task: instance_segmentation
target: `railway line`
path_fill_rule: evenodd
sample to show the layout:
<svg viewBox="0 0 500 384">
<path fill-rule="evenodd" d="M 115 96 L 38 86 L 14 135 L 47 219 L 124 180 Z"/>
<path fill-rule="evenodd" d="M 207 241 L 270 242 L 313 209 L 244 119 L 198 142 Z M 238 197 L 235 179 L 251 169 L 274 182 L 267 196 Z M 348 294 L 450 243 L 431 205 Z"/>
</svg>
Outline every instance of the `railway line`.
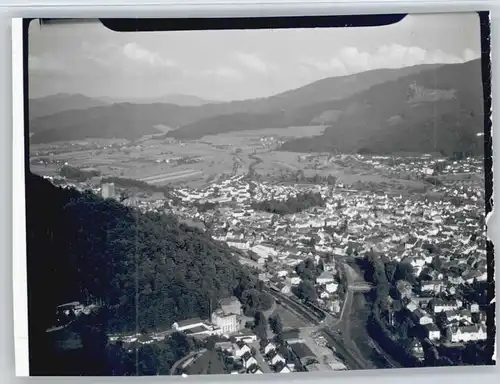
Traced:
<svg viewBox="0 0 500 384">
<path fill-rule="evenodd" d="M 320 314 L 318 310 L 308 306 L 304 303 L 299 302 L 285 295 L 280 292 L 275 288 L 271 287 L 270 292 L 272 295 L 279 303 L 285 307 L 288 307 L 292 310 L 297 313 L 306 320 L 314 324 L 319 324 L 323 321 L 325 317 L 323 313 Z"/>
</svg>

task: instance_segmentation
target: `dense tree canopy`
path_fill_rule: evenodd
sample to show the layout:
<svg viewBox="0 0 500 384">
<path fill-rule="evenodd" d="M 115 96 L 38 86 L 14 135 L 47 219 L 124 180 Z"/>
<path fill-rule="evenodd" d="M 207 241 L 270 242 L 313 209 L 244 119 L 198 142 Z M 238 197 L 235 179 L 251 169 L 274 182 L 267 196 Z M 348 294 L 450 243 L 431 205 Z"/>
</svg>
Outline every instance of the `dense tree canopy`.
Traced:
<svg viewBox="0 0 500 384">
<path fill-rule="evenodd" d="M 240 264 L 227 247 L 213 240 L 198 230 L 179 223 L 174 217 L 153 213 L 143 214 L 136 210 L 123 206 L 112 200 L 105 200 L 89 192 L 81 193 L 71 189 L 61 189 L 37 176 L 29 175 L 27 179 L 27 235 L 30 329 L 34 344 L 38 334 L 42 338 L 46 329 L 53 325 L 55 308 L 62 303 L 77 301 L 87 304 L 93 303 L 101 305 L 103 316 L 101 328 L 107 332 L 132 331 L 145 328 L 168 327 L 175 321 L 197 316 L 208 317 L 209 303 L 233 294 L 240 298 L 256 287 L 256 277 Z M 36 347 L 29 350 L 34 354 L 39 351 Z"/>
<path fill-rule="evenodd" d="M 271 316 L 269 319 L 269 324 L 271 328 L 271 329 L 276 335 L 281 334 L 283 330 L 283 326 L 279 314 L 278 314 Z"/>
<path fill-rule="evenodd" d="M 265 200 L 261 202 L 256 202 L 251 205 L 253 209 L 281 215 L 298 213 L 313 207 L 321 206 L 325 206 L 325 201 L 320 193 L 306 192 L 293 197 L 291 197 L 283 201 L 274 199 L 270 200 Z"/>
<path fill-rule="evenodd" d="M 296 295 L 300 298 L 307 301 L 311 301 L 313 302 L 317 300 L 317 294 L 315 286 L 313 282 L 309 280 L 302 280 L 297 287 L 295 291 Z"/>
<path fill-rule="evenodd" d="M 60 176 L 66 177 L 68 179 L 81 182 L 85 181 L 95 176 L 99 176 L 101 171 L 95 170 L 84 170 L 74 167 L 67 165 L 63 165 L 59 171 Z"/>
<path fill-rule="evenodd" d="M 254 317 L 254 328 L 253 328 L 256 335 L 261 339 L 267 339 L 267 320 L 265 316 L 262 312 L 256 312 L 255 316 Z"/>
</svg>

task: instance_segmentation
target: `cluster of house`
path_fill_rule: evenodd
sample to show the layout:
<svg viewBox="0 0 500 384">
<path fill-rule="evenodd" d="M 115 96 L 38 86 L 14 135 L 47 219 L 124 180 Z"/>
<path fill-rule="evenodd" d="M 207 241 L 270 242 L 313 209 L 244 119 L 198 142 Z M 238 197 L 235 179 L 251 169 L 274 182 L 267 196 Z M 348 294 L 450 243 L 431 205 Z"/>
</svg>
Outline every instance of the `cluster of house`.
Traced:
<svg viewBox="0 0 500 384">
<path fill-rule="evenodd" d="M 398 281 L 397 286 L 398 294 L 404 304 L 406 309 L 416 324 L 420 325 L 426 336 L 429 340 L 436 342 L 442 341 L 448 343 L 464 343 L 472 341 L 486 340 L 487 336 L 486 327 L 486 313 L 482 311 L 477 303 L 464 303 L 464 301 L 451 295 L 447 295 L 446 299 L 437 296 L 443 291 L 445 286 L 444 282 L 428 281 L 423 281 L 420 285 L 420 289 L 416 293 L 411 284 L 405 281 Z"/>
<path fill-rule="evenodd" d="M 210 199 L 216 187 L 219 195 L 237 197 L 238 211 L 228 207 L 217 208 L 213 211 L 203 212 L 190 211 L 190 215 L 200 220 L 212 222 L 212 236 L 236 249 L 240 261 L 266 273 L 265 278 L 276 283 L 285 294 L 301 281 L 294 271 L 295 266 L 308 257 L 317 259 L 326 255 L 337 257 L 360 256 L 373 250 L 399 261 L 404 259 L 410 262 L 418 274 L 428 265 L 432 257 L 425 248 L 430 244 L 437 248 L 440 259 L 451 268 L 459 267 L 459 274 L 446 272 L 446 280 L 438 273 L 435 280 L 450 281 L 446 288 L 452 293 L 459 284 L 486 280 L 486 267 L 485 232 L 480 212 L 483 208 L 474 203 L 457 206 L 448 201 L 423 199 L 419 196 L 404 196 L 392 193 L 383 193 L 326 186 L 285 186 L 249 181 L 239 177 L 226 180 L 219 185 L 200 190 L 192 194 L 185 192 L 185 199 L 191 201 L 216 201 Z M 319 191 L 326 200 L 326 205 L 295 214 L 280 216 L 254 210 L 251 204 L 253 200 L 285 199 L 305 191 Z M 335 291 L 335 285 L 330 285 L 319 291 L 319 300 L 327 300 Z M 338 307 L 334 300 L 328 306 Z"/>
<path fill-rule="evenodd" d="M 279 344 L 274 341 L 267 340 L 259 343 L 256 339 L 235 337 L 232 341 L 223 340 L 218 342 L 216 345 L 228 354 L 238 368 L 234 369 L 231 373 L 236 374 L 249 373 L 253 374 L 272 373 L 287 373 L 294 372 L 298 370 L 307 371 L 336 370 L 345 370 L 347 367 L 335 359 L 331 359 L 327 362 L 320 361 L 313 351 L 309 348 L 305 340 L 301 338 L 299 330 L 290 330 L 282 333 L 283 343 Z"/>
<path fill-rule="evenodd" d="M 407 157 L 379 156 L 352 155 L 356 160 L 367 164 L 371 166 L 375 169 L 384 169 L 396 172 L 401 171 L 411 174 L 418 174 L 433 175 L 437 173 L 446 175 L 451 174 L 471 173 L 480 174 L 483 172 L 484 166 L 482 159 L 471 157 L 458 161 L 451 161 L 444 158 L 436 158 L 430 155 L 425 155 L 411 158 Z"/>
<path fill-rule="evenodd" d="M 271 372 L 282 373 L 289 373 L 295 371 L 295 363 L 287 363 L 286 357 L 288 353 L 287 349 L 283 346 L 278 346 L 269 340 L 258 352 L 256 348 L 258 344 L 254 340 L 252 343 L 241 340 L 229 345 L 220 344 L 224 351 L 230 354 L 232 360 L 236 363 L 235 366 L 240 368 L 232 371 L 231 374 L 240 374 L 244 373 L 255 374 L 259 374 Z"/>
<path fill-rule="evenodd" d="M 397 261 L 406 260 L 412 265 L 416 276 L 425 275 L 418 289 L 422 296 L 434 299 L 442 293 L 451 298 L 460 296 L 461 286 L 487 280 L 487 269 L 484 221 L 482 215 L 483 207 L 473 200 L 458 207 L 447 200 L 427 199 L 420 195 L 410 196 L 391 192 L 383 193 L 366 190 L 351 190 L 343 186 L 305 185 L 283 185 L 251 181 L 242 176 L 234 176 L 200 189 L 179 188 L 175 191 L 185 204 L 175 209 L 178 216 L 211 223 L 211 232 L 214 239 L 225 242 L 235 250 L 235 255 L 244 263 L 261 271 L 260 279 L 275 285 L 282 293 L 289 294 L 301 280 L 295 271 L 295 266 L 307 258 L 327 260 L 327 255 L 336 258 L 361 256 L 373 250 Z M 252 206 L 253 201 L 284 200 L 303 192 L 319 192 L 326 201 L 324 206 L 289 215 L 277 215 L 255 210 Z M 194 319 L 192 324 L 177 324 L 181 329 L 196 334 L 229 334 L 242 328 L 237 312 L 226 312 L 222 307 L 213 313 L 209 323 Z M 318 303 L 333 312 L 340 311 L 341 302 L 337 294 L 338 276 L 334 261 L 325 263 L 325 271 L 317 278 Z M 451 322 L 446 332 L 452 342 L 484 337 L 484 324 L 467 322 L 467 316 Z M 483 165 L 472 159 L 445 167 L 443 172 L 453 173 L 478 171 Z M 435 165 L 436 159 L 423 159 L 402 162 L 391 167 L 406 167 L 413 172 L 420 166 L 424 172 Z M 213 203 L 236 202 L 237 207 L 218 205 L 215 209 L 197 212 L 194 202 L 209 202 Z M 443 329 L 437 328 L 435 316 L 426 308 L 433 322 L 425 325 L 429 330 L 429 339 L 442 338 Z M 372 166 L 386 166 L 387 159 L 372 157 L 368 160 L 358 156 L 360 161 L 370 161 Z M 431 262 L 437 255 L 441 264 L 438 268 Z M 447 310 L 444 312 L 470 310 L 460 307 Z M 484 191 L 475 191 L 479 198 L 484 195 Z M 423 300 L 419 300 L 418 308 L 422 309 Z M 456 316 L 450 314 L 448 318 L 456 320 Z M 434 249 L 429 254 L 429 246 Z"/>
</svg>

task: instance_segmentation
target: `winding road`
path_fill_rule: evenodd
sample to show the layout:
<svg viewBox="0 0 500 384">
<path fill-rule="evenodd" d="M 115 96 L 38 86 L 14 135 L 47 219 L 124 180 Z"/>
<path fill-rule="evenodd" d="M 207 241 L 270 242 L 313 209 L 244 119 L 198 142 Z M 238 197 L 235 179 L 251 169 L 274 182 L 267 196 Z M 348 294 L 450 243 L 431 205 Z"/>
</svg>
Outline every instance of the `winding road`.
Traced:
<svg viewBox="0 0 500 384">
<path fill-rule="evenodd" d="M 176 361 L 172 366 L 170 370 L 170 375 L 175 375 L 175 373 L 179 366 L 180 366 L 186 362 L 191 358 L 195 358 L 195 359 L 200 356 L 207 351 L 206 349 L 202 349 L 200 350 L 194 351 L 189 354 L 186 356 Z"/>
</svg>

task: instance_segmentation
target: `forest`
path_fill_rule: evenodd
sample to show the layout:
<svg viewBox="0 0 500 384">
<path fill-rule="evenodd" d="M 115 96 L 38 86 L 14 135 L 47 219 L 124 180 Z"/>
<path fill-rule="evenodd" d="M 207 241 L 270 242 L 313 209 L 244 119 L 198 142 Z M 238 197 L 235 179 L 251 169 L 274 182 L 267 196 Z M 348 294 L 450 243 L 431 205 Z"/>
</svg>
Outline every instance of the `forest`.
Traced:
<svg viewBox="0 0 500 384">
<path fill-rule="evenodd" d="M 291 214 L 295 214 L 314 207 L 321 207 L 325 205 L 325 201 L 320 193 L 306 192 L 293 197 L 290 197 L 283 201 L 274 199 L 261 201 L 262 202 L 256 202 L 251 205 L 253 209 L 281 215 Z"/>
<path fill-rule="evenodd" d="M 59 171 L 60 176 L 62 176 L 68 179 L 73 180 L 80 182 L 83 182 L 93 177 L 101 175 L 98 170 L 84 170 L 74 167 L 67 165 L 63 165 Z"/>
<path fill-rule="evenodd" d="M 44 359 L 44 350 L 37 347 L 37 340 L 44 339 L 46 329 L 54 325 L 56 306 L 67 302 L 78 301 L 84 304 L 98 304 L 101 308 L 100 329 L 107 333 L 168 328 L 176 321 L 192 317 L 208 317 L 210 305 L 215 306 L 220 298 L 235 294 L 239 299 L 252 297 L 257 285 L 257 278 L 237 261 L 227 246 L 213 240 L 201 231 L 180 223 L 172 216 L 154 213 L 144 214 L 110 199 L 104 199 L 89 192 L 81 193 L 73 189 L 62 189 L 35 175 L 29 173 L 26 178 L 27 190 L 27 263 L 28 271 L 30 350 L 32 360 Z M 247 299 L 246 306 L 253 304 Z"/>
</svg>

